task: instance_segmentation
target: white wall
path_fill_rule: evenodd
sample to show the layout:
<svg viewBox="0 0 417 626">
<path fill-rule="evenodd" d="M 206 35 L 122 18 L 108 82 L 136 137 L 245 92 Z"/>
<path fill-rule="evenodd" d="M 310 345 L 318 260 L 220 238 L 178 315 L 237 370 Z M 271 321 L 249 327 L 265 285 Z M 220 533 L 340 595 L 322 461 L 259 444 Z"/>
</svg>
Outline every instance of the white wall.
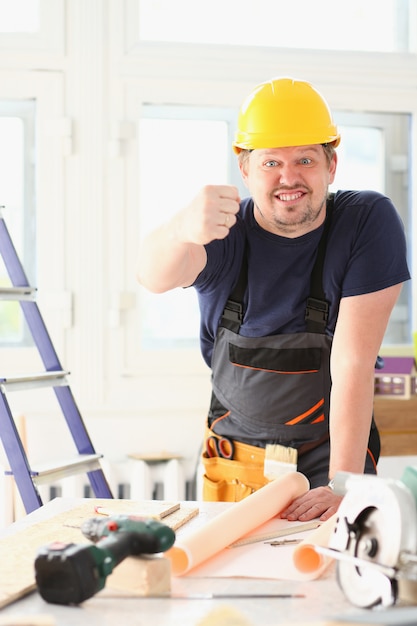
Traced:
<svg viewBox="0 0 417 626">
<path fill-rule="evenodd" d="M 20 49 L 0 45 L 0 97 L 36 97 L 39 103 L 37 205 L 39 302 L 64 367 L 71 371 L 71 386 L 98 450 L 110 458 L 121 459 L 129 452 L 166 449 L 184 454 L 189 472 L 193 471 L 209 400 L 209 372 L 196 352 L 151 357 L 140 352 L 137 323 L 138 289 L 134 278 L 136 249 L 140 234 L 138 215 L 138 124 L 141 102 L 194 104 L 236 107 L 255 84 L 278 74 L 297 75 L 311 81 L 326 94 L 332 108 L 356 111 L 410 112 L 417 117 L 417 56 L 222 47 L 213 50 L 207 47 L 139 45 L 137 22 L 138 0 L 46 0 L 46 35 L 29 50 L 24 40 Z M 16 410 L 28 416 L 29 449 L 36 458 L 61 449 L 62 437 L 53 416 L 54 404 L 49 399 L 32 394 L 15 396 Z M 4 353 L 13 370 L 35 365 L 34 357 L 25 351 Z M 412 148 L 417 148 L 417 125 L 413 123 Z M 417 328 L 415 294 L 413 328 Z M 415 159 L 413 180 L 417 180 L 417 163 Z M 415 189 L 412 200 L 415 211 L 417 202 Z"/>
</svg>

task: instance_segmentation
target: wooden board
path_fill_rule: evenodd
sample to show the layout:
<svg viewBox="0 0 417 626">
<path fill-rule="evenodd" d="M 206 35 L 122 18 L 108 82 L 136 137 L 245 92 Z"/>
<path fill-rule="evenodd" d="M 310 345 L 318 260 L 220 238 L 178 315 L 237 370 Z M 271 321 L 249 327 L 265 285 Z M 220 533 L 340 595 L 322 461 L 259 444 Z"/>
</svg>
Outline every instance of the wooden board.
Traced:
<svg viewBox="0 0 417 626">
<path fill-rule="evenodd" d="M 85 501 L 80 506 L 28 527 L 13 535 L 8 536 L 0 540 L 0 608 L 5 606 L 22 597 L 36 588 L 34 573 L 34 561 L 39 548 L 54 541 L 81 543 L 89 542 L 81 532 L 80 526 L 87 519 L 95 516 L 95 506 L 102 506 L 120 514 L 134 514 L 145 517 L 162 517 L 164 523 L 176 530 L 198 514 L 198 508 L 184 505 L 177 508 L 174 503 L 159 501 L 138 502 L 127 500 L 90 499 Z M 175 510 L 171 514 L 166 515 L 167 510 Z"/>
</svg>

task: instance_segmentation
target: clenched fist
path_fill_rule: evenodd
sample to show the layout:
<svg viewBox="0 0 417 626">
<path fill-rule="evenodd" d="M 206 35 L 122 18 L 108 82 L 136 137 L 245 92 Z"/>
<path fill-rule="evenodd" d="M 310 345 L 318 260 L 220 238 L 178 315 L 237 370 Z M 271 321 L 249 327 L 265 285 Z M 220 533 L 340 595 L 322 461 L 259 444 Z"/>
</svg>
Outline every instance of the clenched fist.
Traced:
<svg viewBox="0 0 417 626">
<path fill-rule="evenodd" d="M 236 222 L 236 215 L 239 210 L 240 199 L 238 189 L 230 185 L 209 185 L 202 188 L 190 204 L 181 212 L 179 233 L 177 233 L 182 241 L 197 244 L 204 245 L 215 239 L 224 239 Z"/>
</svg>

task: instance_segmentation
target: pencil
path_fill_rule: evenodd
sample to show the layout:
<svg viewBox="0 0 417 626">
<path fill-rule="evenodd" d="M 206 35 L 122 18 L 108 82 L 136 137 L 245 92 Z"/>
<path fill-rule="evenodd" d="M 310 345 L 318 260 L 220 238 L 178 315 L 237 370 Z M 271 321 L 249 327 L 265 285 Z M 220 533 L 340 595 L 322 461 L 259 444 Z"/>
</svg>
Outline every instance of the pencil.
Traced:
<svg viewBox="0 0 417 626">
<path fill-rule="evenodd" d="M 94 512 L 100 515 L 109 516 L 115 515 L 116 513 L 104 507 L 100 506 L 94 506 Z"/>
<path fill-rule="evenodd" d="M 182 595 L 171 595 L 147 596 L 147 599 L 154 598 L 159 599 L 164 598 L 168 599 L 189 600 L 201 600 L 224 599 L 267 599 L 305 598 L 305 594 L 269 593 L 262 593 L 258 594 L 254 593 L 247 594 L 243 593 L 235 593 L 194 593 Z"/>
<path fill-rule="evenodd" d="M 94 512 L 99 515 L 108 516 L 110 517 L 124 515 L 130 517 L 134 517 L 138 518 L 139 517 L 143 519 L 153 519 L 160 522 L 161 516 L 157 514 L 147 514 L 145 515 L 132 512 L 119 512 L 113 511 L 105 507 L 101 506 L 94 506 Z"/>
</svg>

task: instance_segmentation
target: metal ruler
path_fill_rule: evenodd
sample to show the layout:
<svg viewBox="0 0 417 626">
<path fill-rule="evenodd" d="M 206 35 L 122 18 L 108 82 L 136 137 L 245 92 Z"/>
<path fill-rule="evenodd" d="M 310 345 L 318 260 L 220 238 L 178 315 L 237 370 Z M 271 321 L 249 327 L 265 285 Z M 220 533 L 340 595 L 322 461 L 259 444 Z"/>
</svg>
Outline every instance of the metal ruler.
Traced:
<svg viewBox="0 0 417 626">
<path fill-rule="evenodd" d="M 299 533 L 317 528 L 323 523 L 317 520 L 314 520 L 309 522 L 295 526 L 292 528 L 288 527 L 288 528 L 277 529 L 276 531 L 272 532 L 248 536 L 230 544 L 229 548 L 234 548 L 254 543 L 268 541 L 277 538 Z"/>
</svg>

